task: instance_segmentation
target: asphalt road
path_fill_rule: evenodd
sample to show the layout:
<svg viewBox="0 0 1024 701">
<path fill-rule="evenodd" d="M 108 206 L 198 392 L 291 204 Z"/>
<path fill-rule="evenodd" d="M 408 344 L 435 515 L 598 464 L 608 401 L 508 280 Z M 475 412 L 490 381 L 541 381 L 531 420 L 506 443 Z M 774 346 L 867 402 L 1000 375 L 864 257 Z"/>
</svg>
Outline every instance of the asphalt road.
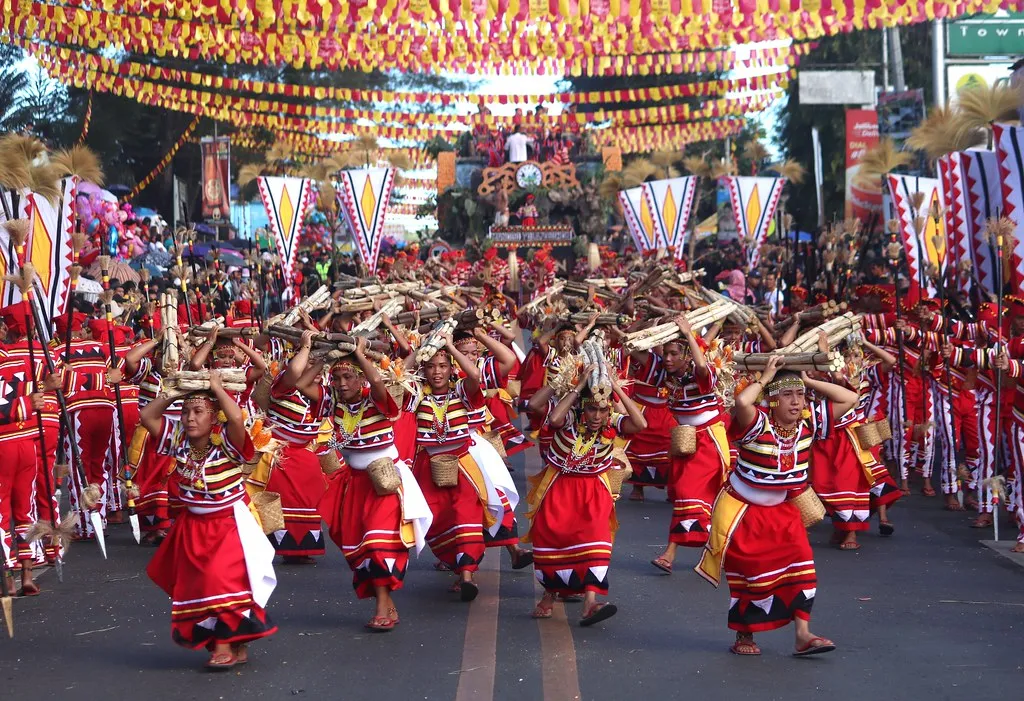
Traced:
<svg viewBox="0 0 1024 701">
<path fill-rule="evenodd" d="M 828 525 L 818 525 L 812 534 L 819 579 L 812 630 L 838 642 L 837 652 L 811 659 L 792 659 L 792 628 L 757 636 L 764 653 L 760 658 L 737 658 L 726 651 L 734 636 L 726 629 L 727 588 L 716 590 L 690 571 L 697 551 L 681 550 L 673 576 L 663 576 L 648 563 L 662 548 L 670 506 L 654 491 L 646 503 L 619 502 L 620 527 L 612 562 L 611 597 L 620 613 L 595 629 L 578 628 L 579 604 L 569 604 L 551 620 L 535 621 L 528 616 L 538 595 L 531 568 L 513 573 L 505 551 L 490 550 L 480 575 L 481 597 L 468 606 L 446 591 L 451 576 L 433 571 L 429 552 L 411 564 L 405 587 L 396 597 L 403 623 L 386 636 L 363 630 L 373 606 L 355 599 L 345 561 L 334 547 L 317 566 L 278 567 L 279 585 L 267 609 L 281 632 L 253 648 L 249 666 L 214 675 L 200 670 L 206 654 L 177 648 L 169 638 L 169 602 L 143 571 L 153 549 L 134 546 L 127 526 L 116 526 L 108 537 L 109 560 L 103 561 L 95 544 L 76 544 L 69 553 L 62 585 L 50 570 L 41 576 L 42 596 L 15 601 L 16 638 L 0 640 L 0 676 L 7 698 L 145 699 L 342 699 L 476 701 L 537 701 L 701 698 L 708 699 L 864 700 L 1014 698 L 1021 682 L 1021 636 L 1024 632 L 1024 569 L 977 542 L 992 535 L 968 529 L 969 516 L 942 512 L 940 500 L 913 495 L 892 510 L 898 533 L 889 540 L 866 534 L 861 551 L 843 552 L 827 547 Z M 525 468 L 536 470 L 538 455 L 533 450 L 513 459 L 521 484 Z"/>
</svg>

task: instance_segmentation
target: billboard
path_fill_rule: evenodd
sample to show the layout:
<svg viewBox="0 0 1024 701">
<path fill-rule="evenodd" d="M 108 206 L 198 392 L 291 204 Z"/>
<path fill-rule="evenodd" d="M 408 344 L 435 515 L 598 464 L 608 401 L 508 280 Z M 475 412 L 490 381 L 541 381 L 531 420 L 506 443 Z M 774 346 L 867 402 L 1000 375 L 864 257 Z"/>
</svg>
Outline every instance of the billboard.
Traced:
<svg viewBox="0 0 1024 701">
<path fill-rule="evenodd" d="M 230 218 L 230 137 L 204 137 L 200 142 L 202 157 L 202 219 L 212 223 L 224 223 Z"/>
<path fill-rule="evenodd" d="M 845 213 L 845 218 L 857 218 L 867 227 L 870 223 L 879 224 L 882 204 L 880 189 L 867 187 L 855 183 L 861 160 L 866 152 L 878 145 L 879 139 L 878 114 L 876 110 L 858 109 L 847 109 L 845 117 L 846 125 Z"/>
</svg>

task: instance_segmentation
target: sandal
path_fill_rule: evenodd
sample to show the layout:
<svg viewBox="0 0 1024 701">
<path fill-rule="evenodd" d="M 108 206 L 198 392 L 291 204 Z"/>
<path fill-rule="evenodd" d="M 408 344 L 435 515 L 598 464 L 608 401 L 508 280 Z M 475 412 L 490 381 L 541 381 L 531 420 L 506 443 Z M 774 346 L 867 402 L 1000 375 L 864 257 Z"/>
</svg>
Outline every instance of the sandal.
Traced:
<svg viewBox="0 0 1024 701">
<path fill-rule="evenodd" d="M 450 593 L 459 593 L 461 590 L 461 583 L 458 579 L 446 590 Z"/>
<path fill-rule="evenodd" d="M 461 582 L 460 591 L 460 599 L 464 602 L 472 602 L 477 597 L 479 590 L 476 584 L 471 581 Z"/>
<path fill-rule="evenodd" d="M 793 655 L 795 657 L 802 657 L 830 652 L 836 649 L 836 645 L 830 640 L 820 637 L 813 637 L 806 645 L 801 648 L 797 648 Z"/>
<path fill-rule="evenodd" d="M 936 497 L 936 492 L 932 486 L 928 485 L 922 487 L 921 494 L 927 497 Z"/>
<path fill-rule="evenodd" d="M 237 665 L 245 665 L 248 661 L 247 644 L 241 643 L 236 645 L 232 645 L 232 652 L 235 656 Z"/>
<path fill-rule="evenodd" d="M 21 589 L 20 596 L 27 597 L 31 597 L 40 595 L 40 588 L 34 581 L 27 584 L 23 584 Z"/>
<path fill-rule="evenodd" d="M 237 663 L 237 659 L 233 653 L 214 653 L 206 663 L 205 667 L 210 670 L 226 670 L 234 667 Z"/>
<path fill-rule="evenodd" d="M 660 556 L 651 561 L 651 564 L 666 574 L 671 575 L 672 573 L 672 562 L 668 561 L 664 556 Z"/>
<path fill-rule="evenodd" d="M 893 535 L 895 531 L 894 524 L 889 521 L 879 521 L 879 534 L 884 537 L 888 537 Z"/>
<path fill-rule="evenodd" d="M 388 617 L 393 621 L 396 626 L 400 624 L 400 618 L 397 611 L 396 607 L 392 607 L 388 609 Z"/>
<path fill-rule="evenodd" d="M 838 545 L 838 549 L 846 551 L 853 551 L 861 549 L 861 544 L 855 541 L 851 542 L 843 542 Z"/>
<path fill-rule="evenodd" d="M 535 607 L 530 616 L 535 619 L 547 619 L 552 617 L 553 613 L 553 606 L 545 606 L 540 601 Z"/>
<path fill-rule="evenodd" d="M 448 572 L 452 571 L 451 566 L 439 560 L 434 563 L 434 570 L 442 572 Z"/>
<path fill-rule="evenodd" d="M 390 632 L 395 627 L 396 623 L 393 619 L 385 616 L 375 616 L 364 626 L 368 629 L 375 632 Z"/>
<path fill-rule="evenodd" d="M 532 551 L 517 549 L 514 557 L 512 561 L 512 570 L 519 570 L 527 567 L 533 564 L 534 558 Z"/>
<path fill-rule="evenodd" d="M 629 501 L 634 501 L 643 502 L 645 499 L 643 492 L 635 490 L 630 493 Z"/>
<path fill-rule="evenodd" d="M 992 514 L 980 514 L 972 523 L 971 528 L 989 528 L 993 526 L 993 519 Z"/>
<path fill-rule="evenodd" d="M 752 640 L 737 640 L 729 649 L 730 652 L 736 655 L 745 656 L 756 656 L 761 655 L 761 650 L 757 644 Z"/>
<path fill-rule="evenodd" d="M 617 612 L 617 608 L 614 604 L 608 603 L 600 603 L 594 605 L 588 612 L 584 612 L 579 624 L 582 627 L 588 627 L 611 617 Z"/>
</svg>

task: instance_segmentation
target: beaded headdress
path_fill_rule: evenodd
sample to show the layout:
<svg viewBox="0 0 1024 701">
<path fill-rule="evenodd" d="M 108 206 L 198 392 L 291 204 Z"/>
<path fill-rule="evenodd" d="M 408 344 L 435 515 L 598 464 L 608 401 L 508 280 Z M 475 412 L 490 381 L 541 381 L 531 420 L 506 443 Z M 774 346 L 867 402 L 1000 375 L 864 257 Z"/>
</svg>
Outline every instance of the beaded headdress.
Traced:
<svg viewBox="0 0 1024 701">
<path fill-rule="evenodd" d="M 208 404 L 212 406 L 216 403 L 215 398 L 208 394 L 204 393 L 194 393 L 185 397 L 182 402 L 182 408 L 192 405 L 201 404 Z"/>
<path fill-rule="evenodd" d="M 805 385 L 802 379 L 799 375 L 791 374 L 786 374 L 784 376 L 774 379 L 766 385 L 765 390 L 766 395 L 770 397 L 775 396 L 788 389 L 805 389 Z"/>
</svg>

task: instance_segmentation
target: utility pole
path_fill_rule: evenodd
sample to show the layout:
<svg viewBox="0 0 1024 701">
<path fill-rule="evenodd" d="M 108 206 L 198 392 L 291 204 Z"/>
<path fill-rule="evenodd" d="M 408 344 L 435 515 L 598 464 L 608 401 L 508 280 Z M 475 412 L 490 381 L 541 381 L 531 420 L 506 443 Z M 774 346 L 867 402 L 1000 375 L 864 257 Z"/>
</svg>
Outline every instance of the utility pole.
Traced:
<svg viewBox="0 0 1024 701">
<path fill-rule="evenodd" d="M 932 22 L 932 51 L 933 105 L 943 107 L 947 103 L 945 78 L 946 66 L 946 53 L 944 27 L 944 19 L 937 19 Z"/>
<path fill-rule="evenodd" d="M 882 81 L 883 93 L 890 93 L 890 77 L 889 44 L 889 33 L 887 28 L 883 26 L 881 29 L 882 59 Z"/>
<path fill-rule="evenodd" d="M 905 78 L 900 33 L 900 27 L 892 27 L 889 31 L 889 36 L 891 40 L 891 59 L 893 67 L 893 75 L 894 91 L 898 93 L 906 90 Z"/>
</svg>

